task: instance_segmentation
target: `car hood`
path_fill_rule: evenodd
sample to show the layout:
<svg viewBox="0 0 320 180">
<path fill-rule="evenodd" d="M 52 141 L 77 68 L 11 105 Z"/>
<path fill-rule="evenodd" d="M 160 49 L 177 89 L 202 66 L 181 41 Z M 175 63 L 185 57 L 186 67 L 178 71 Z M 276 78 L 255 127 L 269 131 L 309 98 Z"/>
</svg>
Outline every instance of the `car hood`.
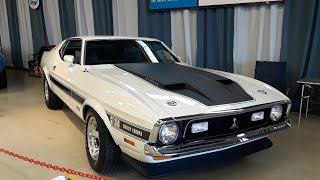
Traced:
<svg viewBox="0 0 320 180">
<path fill-rule="evenodd" d="M 140 96 L 139 99 L 144 98 L 152 99 L 153 104 L 150 106 L 159 106 L 165 111 L 168 116 L 174 117 L 185 116 L 195 114 L 203 114 L 219 112 L 229 110 L 236 109 L 284 100 L 288 100 L 288 98 L 270 86 L 261 82 L 242 76 L 213 70 L 196 68 L 180 64 L 166 64 L 141 63 L 137 64 L 100 65 L 93 66 L 93 73 L 106 79 L 113 79 L 115 82 L 125 84 L 128 89 L 135 90 L 134 96 Z"/>
</svg>

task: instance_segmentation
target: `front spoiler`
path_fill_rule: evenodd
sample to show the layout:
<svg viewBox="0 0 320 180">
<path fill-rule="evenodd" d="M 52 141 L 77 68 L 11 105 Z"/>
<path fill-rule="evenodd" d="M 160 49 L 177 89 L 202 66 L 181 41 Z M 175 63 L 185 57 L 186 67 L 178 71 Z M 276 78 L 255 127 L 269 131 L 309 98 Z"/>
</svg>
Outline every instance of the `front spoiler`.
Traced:
<svg viewBox="0 0 320 180">
<path fill-rule="evenodd" d="M 164 162 L 158 163 L 145 163 L 138 161 L 131 157 L 123 153 L 122 154 L 122 158 L 142 175 L 149 178 L 156 178 L 193 170 L 199 169 L 207 169 L 218 168 L 226 164 L 237 160 L 244 157 L 266 149 L 272 147 L 272 142 L 267 138 L 264 138 L 257 140 L 243 145 L 217 152 L 199 155 L 191 157 Z M 177 176 L 178 179 L 184 177 Z"/>
<path fill-rule="evenodd" d="M 174 145 L 161 147 L 157 147 L 147 144 L 145 146 L 145 154 L 150 156 L 157 157 L 177 157 L 205 152 L 209 152 L 210 153 L 224 150 L 245 144 L 254 141 L 264 138 L 270 134 L 276 132 L 289 128 L 291 125 L 290 119 L 286 119 L 286 121 L 278 124 L 258 129 L 259 130 L 249 131 L 235 136 L 231 136 L 223 138 L 211 140 L 205 140 L 187 143 L 182 145 Z"/>
</svg>

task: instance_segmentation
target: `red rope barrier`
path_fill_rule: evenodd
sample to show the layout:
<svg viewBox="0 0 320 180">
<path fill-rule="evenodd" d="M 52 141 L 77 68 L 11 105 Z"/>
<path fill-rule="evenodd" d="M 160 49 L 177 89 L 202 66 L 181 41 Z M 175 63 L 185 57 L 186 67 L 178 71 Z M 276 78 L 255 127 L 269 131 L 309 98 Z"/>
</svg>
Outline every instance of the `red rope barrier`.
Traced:
<svg viewBox="0 0 320 180">
<path fill-rule="evenodd" d="M 62 167 L 50 164 L 30 158 L 23 156 L 7 150 L 0 148 L 0 153 L 3 153 L 15 158 L 31 163 L 36 165 L 57 171 L 64 172 L 68 174 L 75 175 L 80 177 L 84 177 L 89 179 L 104 180 L 116 180 L 113 178 L 109 178 L 102 176 L 98 176 L 90 174 L 83 173 L 79 171 L 76 171 L 72 169 L 69 169 Z"/>
</svg>

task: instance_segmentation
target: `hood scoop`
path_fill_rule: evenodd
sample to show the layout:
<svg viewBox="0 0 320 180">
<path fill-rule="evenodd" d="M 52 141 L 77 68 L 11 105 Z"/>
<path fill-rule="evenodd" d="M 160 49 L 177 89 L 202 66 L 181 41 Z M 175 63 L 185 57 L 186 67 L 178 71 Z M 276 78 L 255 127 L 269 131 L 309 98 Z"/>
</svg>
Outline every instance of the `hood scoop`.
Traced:
<svg viewBox="0 0 320 180">
<path fill-rule="evenodd" d="M 229 85 L 235 82 L 229 79 L 220 79 L 216 81 L 218 81 L 218 82 L 224 85 Z"/>
<path fill-rule="evenodd" d="M 184 91 L 185 93 L 189 91 L 190 94 L 195 94 L 195 95 L 197 94 L 208 99 L 208 100 L 213 101 L 209 98 L 211 97 L 206 96 L 206 94 L 205 94 L 199 90 L 195 87 L 191 86 L 193 85 L 182 83 L 178 84 L 174 84 L 166 85 L 165 88 L 166 89 L 170 91 L 180 93 L 178 92 Z"/>
<path fill-rule="evenodd" d="M 215 74 L 203 70 L 177 64 L 153 63 L 133 63 L 129 64 L 119 64 L 115 65 L 115 66 L 132 74 L 146 81 L 159 88 L 176 93 L 187 96 L 200 102 L 208 106 L 241 102 L 251 100 L 253 100 L 253 98 L 247 94 L 239 84 L 231 80 Z"/>
<path fill-rule="evenodd" d="M 186 89 L 187 85 L 185 83 L 181 83 L 179 84 L 175 84 L 165 85 L 165 87 L 164 88 L 169 90 L 173 90 Z"/>
</svg>

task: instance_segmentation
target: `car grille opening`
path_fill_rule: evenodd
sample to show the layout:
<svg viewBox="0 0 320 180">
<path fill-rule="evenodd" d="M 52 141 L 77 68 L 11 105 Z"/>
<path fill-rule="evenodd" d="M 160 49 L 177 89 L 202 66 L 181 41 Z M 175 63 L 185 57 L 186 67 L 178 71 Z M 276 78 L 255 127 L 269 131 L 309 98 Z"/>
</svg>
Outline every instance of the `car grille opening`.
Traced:
<svg viewBox="0 0 320 180">
<path fill-rule="evenodd" d="M 184 139 L 185 142 L 188 142 L 197 140 L 217 138 L 232 135 L 234 135 L 245 132 L 245 131 L 257 129 L 261 127 L 266 126 L 269 122 L 269 115 L 271 110 L 269 109 L 265 109 L 263 110 L 259 110 L 251 112 L 246 112 L 246 113 L 227 116 L 221 117 L 217 117 L 205 119 L 190 121 L 187 126 L 185 130 Z M 208 122 L 208 131 L 197 133 L 192 133 L 191 130 L 192 124 L 196 123 L 200 123 L 201 122 Z M 257 121 L 251 121 L 251 117 L 253 113 L 260 112 L 264 111 L 264 119 Z"/>
</svg>

